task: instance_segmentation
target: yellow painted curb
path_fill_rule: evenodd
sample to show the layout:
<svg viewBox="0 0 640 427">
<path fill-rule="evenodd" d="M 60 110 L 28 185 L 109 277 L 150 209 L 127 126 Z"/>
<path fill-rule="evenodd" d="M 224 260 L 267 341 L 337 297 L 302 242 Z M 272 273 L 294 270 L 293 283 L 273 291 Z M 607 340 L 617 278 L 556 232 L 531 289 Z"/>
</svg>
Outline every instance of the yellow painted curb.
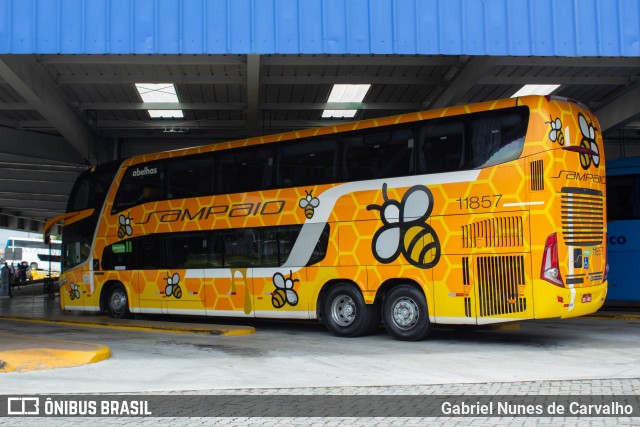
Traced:
<svg viewBox="0 0 640 427">
<path fill-rule="evenodd" d="M 20 321 L 38 323 L 48 323 L 89 327 L 147 331 L 156 332 L 187 334 L 198 334 L 222 336 L 235 336 L 250 335 L 255 333 L 255 328 L 247 326 L 224 326 L 218 325 L 204 328 L 202 327 L 183 327 L 171 326 L 167 323 L 153 322 L 147 325 L 116 323 L 117 319 L 112 319 L 108 322 L 88 321 L 76 321 L 56 319 L 40 319 L 17 317 L 12 317 L 0 316 L 0 320 Z"/>
<path fill-rule="evenodd" d="M 42 370 L 73 367 L 101 361 L 109 358 L 111 354 L 109 347 L 99 344 L 54 339 L 13 334 L 0 334 L 0 341 L 10 339 L 10 344 L 4 343 L 3 347 L 14 347 L 0 351 L 0 373 L 16 371 L 21 372 L 36 370 Z"/>
</svg>

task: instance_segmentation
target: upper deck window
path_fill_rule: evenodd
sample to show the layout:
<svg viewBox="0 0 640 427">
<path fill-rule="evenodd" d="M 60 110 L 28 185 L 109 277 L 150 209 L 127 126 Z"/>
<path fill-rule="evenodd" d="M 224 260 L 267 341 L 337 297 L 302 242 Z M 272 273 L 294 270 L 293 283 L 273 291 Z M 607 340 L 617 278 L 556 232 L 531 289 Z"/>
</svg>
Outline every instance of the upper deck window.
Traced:
<svg viewBox="0 0 640 427">
<path fill-rule="evenodd" d="M 516 107 L 511 108 L 427 121 L 420 126 L 419 137 L 420 144 L 419 173 L 438 173 L 487 167 L 514 160 L 518 158 L 523 150 L 528 121 L 528 107 Z"/>
</svg>

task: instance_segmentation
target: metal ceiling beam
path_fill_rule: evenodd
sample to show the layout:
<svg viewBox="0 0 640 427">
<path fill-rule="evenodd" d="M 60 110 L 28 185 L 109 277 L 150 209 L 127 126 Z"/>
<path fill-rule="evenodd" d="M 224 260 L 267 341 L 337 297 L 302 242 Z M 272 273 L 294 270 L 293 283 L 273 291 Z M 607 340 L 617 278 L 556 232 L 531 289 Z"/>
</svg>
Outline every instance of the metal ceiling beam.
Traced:
<svg viewBox="0 0 640 427">
<path fill-rule="evenodd" d="M 89 142 L 90 134 L 86 126 L 80 119 L 69 107 L 63 97 L 61 92 L 51 81 L 48 75 L 32 55 L 1 55 L 0 60 L 0 76 L 57 129 L 67 142 L 79 155 L 85 159 L 93 157 L 93 151 Z"/>
<path fill-rule="evenodd" d="M 461 70 L 457 72 L 447 86 L 443 87 L 440 95 L 431 102 L 425 101 L 425 106 L 431 109 L 442 108 L 450 105 L 454 105 L 458 102 L 464 99 L 464 95 L 476 84 L 478 77 L 487 74 L 490 69 L 497 63 L 497 57 L 488 57 L 478 56 L 469 58 Z"/>
<path fill-rule="evenodd" d="M 183 121 L 168 120 L 150 121 L 117 120 L 113 121 L 98 121 L 98 130 L 121 129 L 149 129 L 161 130 L 168 128 L 201 129 L 232 129 L 244 128 L 246 121 L 242 120 L 205 120 Z M 329 126 L 337 125 L 353 121 L 353 119 L 347 119 L 343 120 L 274 120 L 268 122 L 267 127 L 276 128 L 303 128 Z M 23 121 L 19 124 L 26 129 L 38 129 L 45 130 L 52 126 L 45 121 Z"/>
<path fill-rule="evenodd" d="M 158 83 L 191 84 L 245 85 L 248 79 L 244 76 L 208 75 L 184 75 L 166 74 L 162 75 L 154 74 L 125 75 L 115 74 L 61 75 L 56 77 L 56 83 L 63 85 L 90 85 L 111 84 Z M 261 84 L 280 85 L 342 84 L 380 84 L 395 85 L 399 84 L 408 85 L 436 85 L 443 84 L 443 79 L 439 77 L 421 77 L 412 75 L 380 76 L 333 75 L 315 76 L 283 75 L 264 75 L 260 77 Z"/>
<path fill-rule="evenodd" d="M 326 102 L 324 103 L 265 103 L 261 104 L 261 108 L 265 110 L 324 110 L 326 109 L 339 110 L 353 109 L 362 110 L 418 110 L 422 107 L 420 103 L 374 103 L 354 102 L 350 103 L 332 102 Z"/>
<path fill-rule="evenodd" d="M 58 75 L 55 81 L 60 85 L 76 85 L 123 84 L 146 83 L 163 83 L 186 84 L 233 84 L 244 85 L 246 82 L 246 78 L 242 76 L 212 75 L 196 75 L 190 76 L 171 74 L 144 74 L 132 75 L 110 74 L 102 74 L 98 75 L 92 74 L 86 75 Z"/>
<path fill-rule="evenodd" d="M 95 110 L 99 111 L 108 110 L 117 111 L 159 109 L 174 110 L 243 110 L 247 107 L 241 103 L 190 103 L 180 102 L 174 103 L 170 102 L 154 103 L 150 105 L 149 103 L 121 103 L 78 103 L 74 104 L 79 110 Z M 316 110 L 333 109 L 337 110 L 348 109 L 373 110 L 411 110 L 420 109 L 421 103 L 366 103 L 362 102 L 348 103 L 341 103 L 337 102 L 327 103 L 259 103 L 256 108 L 268 110 Z M 2 104 L 0 104 L 0 109 L 2 109 Z"/>
<path fill-rule="evenodd" d="M 596 76 L 512 76 L 503 75 L 491 76 L 484 75 L 478 78 L 476 83 L 486 85 L 513 85 L 517 84 L 521 85 L 530 84 L 550 84 L 573 85 L 627 85 L 638 78 L 634 77 L 618 77 Z"/>
<path fill-rule="evenodd" d="M 241 65 L 244 61 L 244 56 L 240 55 L 42 55 L 39 60 L 44 64 L 70 64 L 103 65 Z"/>
<path fill-rule="evenodd" d="M 72 188 L 72 183 L 55 183 L 47 181 L 31 181 L 19 180 L 15 180 L 1 180 L 0 187 L 3 192 L 17 193 L 22 192 L 38 194 L 54 194 L 65 193 L 69 194 Z"/>
<path fill-rule="evenodd" d="M 74 183 L 78 173 L 55 171 L 47 171 L 27 170 L 9 167 L 4 167 L 0 169 L 0 182 L 7 179 L 16 179 L 25 181 L 30 180 L 65 183 Z"/>
<path fill-rule="evenodd" d="M 247 74 L 246 91 L 247 113 L 247 132 L 249 136 L 254 136 L 259 135 L 259 121 L 259 110 L 260 78 L 260 63 L 261 59 L 260 55 L 254 54 L 247 54 Z"/>
<path fill-rule="evenodd" d="M 13 155 L 27 157 L 34 159 L 42 159 L 50 161 L 58 161 L 66 163 L 79 164 L 84 163 L 84 157 L 62 137 L 42 134 L 21 130 L 0 127 L 0 152 L 3 156 L 0 160 L 7 160 L 6 155 Z M 51 129 L 52 125 L 46 121 L 42 121 Z M 15 123 L 20 127 L 20 122 Z"/>
<path fill-rule="evenodd" d="M 32 200 L 36 199 L 43 202 L 49 202 L 47 201 L 57 202 L 61 202 L 66 203 L 69 196 L 68 194 L 54 194 L 32 193 L 24 193 L 26 192 L 18 193 L 0 192 L 0 198 L 4 200 Z"/>
<path fill-rule="evenodd" d="M 151 109 L 158 110 L 243 110 L 247 107 L 241 103 L 196 103 L 174 102 L 134 103 L 127 103 L 123 102 L 115 103 L 110 103 L 78 103 L 74 104 L 78 109 L 85 110 L 118 110 L 147 110 Z"/>
<path fill-rule="evenodd" d="M 549 67 L 604 67 L 608 68 L 617 67 L 640 67 L 640 58 L 634 57 L 619 57 L 614 58 L 608 57 L 525 57 L 508 56 L 504 57 L 497 57 L 497 61 L 496 65 L 503 66 Z"/>
<path fill-rule="evenodd" d="M 339 75 L 309 76 L 268 75 L 261 78 L 263 84 L 280 85 L 292 85 L 337 84 L 370 84 L 393 85 L 439 85 L 445 83 L 441 77 L 423 77 L 412 75 L 377 76 Z"/>
<path fill-rule="evenodd" d="M 33 199 L 31 200 L 23 200 L 9 199 L 0 197 L 0 205 L 2 205 L 4 209 L 17 210 L 21 211 L 25 209 L 34 210 L 34 209 L 51 210 L 65 210 L 66 206 L 66 201 L 45 201 Z"/>
<path fill-rule="evenodd" d="M 640 115 L 640 111 L 638 105 L 638 99 L 640 99 L 640 84 L 637 85 L 627 90 L 621 95 L 605 105 L 598 108 L 595 112 L 603 132 L 614 127 L 619 127 L 627 123 L 637 119 Z"/>
<path fill-rule="evenodd" d="M 1 104 L 0 102 L 0 111 L 8 111 L 31 110 L 35 110 L 35 109 L 32 105 L 28 103 L 24 103 L 14 102 L 6 103 L 2 102 Z"/>
</svg>

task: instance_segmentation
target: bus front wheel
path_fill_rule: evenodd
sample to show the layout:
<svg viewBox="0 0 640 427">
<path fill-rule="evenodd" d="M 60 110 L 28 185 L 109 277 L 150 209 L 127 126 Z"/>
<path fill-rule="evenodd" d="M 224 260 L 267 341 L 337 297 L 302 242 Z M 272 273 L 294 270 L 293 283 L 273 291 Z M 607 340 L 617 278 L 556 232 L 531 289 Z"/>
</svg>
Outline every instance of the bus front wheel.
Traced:
<svg viewBox="0 0 640 427">
<path fill-rule="evenodd" d="M 331 333 L 337 336 L 346 337 L 356 337 L 372 332 L 372 325 L 376 319 L 374 306 L 366 304 L 362 295 L 353 285 L 340 284 L 329 289 L 324 299 L 323 310 L 323 316 L 325 324 Z"/>
<path fill-rule="evenodd" d="M 131 312 L 130 314 L 128 299 L 126 291 L 122 284 L 115 284 L 109 291 L 107 303 L 108 311 L 111 317 L 118 318 L 127 318 L 131 317 Z"/>
<path fill-rule="evenodd" d="M 416 341 L 424 339 L 429 333 L 431 328 L 425 296 L 419 290 L 412 286 L 408 285 L 399 285 L 391 290 L 385 298 L 383 313 L 383 319 L 385 327 L 390 335 L 395 339 L 409 341 Z"/>
</svg>

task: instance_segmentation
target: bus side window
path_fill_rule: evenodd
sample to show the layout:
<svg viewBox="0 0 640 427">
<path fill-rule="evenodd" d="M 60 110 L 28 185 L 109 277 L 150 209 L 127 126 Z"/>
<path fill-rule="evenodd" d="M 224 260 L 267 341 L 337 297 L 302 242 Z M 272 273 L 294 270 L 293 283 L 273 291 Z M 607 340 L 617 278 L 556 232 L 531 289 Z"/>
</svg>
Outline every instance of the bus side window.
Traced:
<svg viewBox="0 0 640 427">
<path fill-rule="evenodd" d="M 214 157 L 210 154 L 205 156 L 189 156 L 182 158 L 175 158 L 168 164 L 167 179 L 167 199 L 176 199 L 192 197 L 204 196 L 213 194 Z"/>
<path fill-rule="evenodd" d="M 277 231 L 278 249 L 279 258 L 278 259 L 278 265 L 283 265 L 287 261 L 295 243 L 297 239 L 300 234 L 302 227 L 300 226 L 282 226 L 284 227 L 279 227 Z"/>
<path fill-rule="evenodd" d="M 244 268 L 254 266 L 259 258 L 259 256 L 254 245 L 254 234 L 253 229 L 240 229 L 228 230 L 220 233 L 224 246 L 224 267 L 235 267 Z"/>
<path fill-rule="evenodd" d="M 499 110 L 480 115 L 473 122 L 472 140 L 473 162 L 475 168 L 487 167 L 517 159 L 523 150 L 528 118 L 522 111 L 513 111 L 509 112 Z"/>
<path fill-rule="evenodd" d="M 166 252 L 169 257 L 169 268 L 174 269 L 205 268 L 208 262 L 208 238 L 204 231 L 194 233 L 177 233 L 168 235 L 168 246 Z"/>
<path fill-rule="evenodd" d="M 400 129 L 392 131 L 382 131 L 343 138 L 343 179 L 348 180 L 364 180 L 409 175 L 413 173 L 413 160 L 414 138 L 412 129 Z"/>
<path fill-rule="evenodd" d="M 262 147 L 252 147 L 241 149 L 221 152 L 218 157 L 217 170 L 218 184 L 217 193 L 226 194 L 260 190 L 270 188 L 271 182 L 273 160 L 271 147 L 266 146 Z"/>
<path fill-rule="evenodd" d="M 131 263 L 131 253 L 134 239 L 121 241 L 106 247 L 103 252 L 101 265 L 103 270 L 118 270 L 131 269 L 134 267 Z"/>
<path fill-rule="evenodd" d="M 419 131 L 420 137 L 420 173 L 438 173 L 456 171 L 464 169 L 465 165 L 465 130 L 463 122 L 459 121 L 446 120 L 432 123 L 427 122 Z"/>
<path fill-rule="evenodd" d="M 281 187 L 304 186 L 331 183 L 337 181 L 336 153 L 337 149 L 337 144 L 335 140 L 313 140 L 291 145 L 284 145 L 277 148 L 277 186 Z"/>
<path fill-rule="evenodd" d="M 165 235 L 151 234 L 134 239 L 134 246 L 137 257 L 135 268 L 143 270 L 152 270 L 166 267 L 163 261 L 163 254 L 167 252 L 164 248 L 164 237 Z"/>
<path fill-rule="evenodd" d="M 217 232 L 213 232 L 208 235 L 209 256 L 206 268 L 220 268 L 224 266 L 224 241 L 221 233 Z"/>
</svg>

